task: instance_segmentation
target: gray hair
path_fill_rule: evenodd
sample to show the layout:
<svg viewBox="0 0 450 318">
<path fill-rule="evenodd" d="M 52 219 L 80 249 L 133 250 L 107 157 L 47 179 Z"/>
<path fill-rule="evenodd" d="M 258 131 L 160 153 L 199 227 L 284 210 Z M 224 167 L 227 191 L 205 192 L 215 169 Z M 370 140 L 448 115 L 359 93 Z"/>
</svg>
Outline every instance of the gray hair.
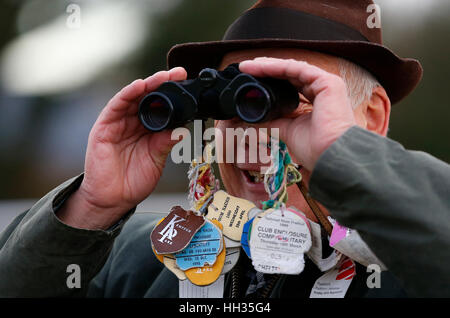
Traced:
<svg viewBox="0 0 450 318">
<path fill-rule="evenodd" d="M 345 59 L 339 58 L 339 69 L 340 75 L 346 84 L 349 98 L 354 109 L 361 105 L 364 101 L 370 99 L 373 89 L 381 85 L 372 74 L 363 68 Z"/>
</svg>

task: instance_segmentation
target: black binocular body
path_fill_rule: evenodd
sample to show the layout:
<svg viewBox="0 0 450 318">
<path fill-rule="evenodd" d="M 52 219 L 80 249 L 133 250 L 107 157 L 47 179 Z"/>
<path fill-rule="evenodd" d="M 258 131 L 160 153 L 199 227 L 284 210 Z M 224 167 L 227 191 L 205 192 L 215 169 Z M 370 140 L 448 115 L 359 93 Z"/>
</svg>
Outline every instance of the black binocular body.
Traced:
<svg viewBox="0 0 450 318">
<path fill-rule="evenodd" d="M 237 116 L 247 123 L 257 123 L 275 119 L 292 112 L 298 107 L 299 101 L 298 91 L 289 81 L 271 78 L 256 78 L 248 74 L 240 72 L 237 64 L 232 64 L 222 71 L 206 68 L 202 70 L 197 78 L 178 82 L 168 81 L 159 86 L 157 90 L 145 96 L 140 102 L 138 115 L 143 125 L 151 131 L 156 132 L 183 126 L 196 119 L 206 120 L 210 118 L 217 120 L 227 120 Z"/>
</svg>

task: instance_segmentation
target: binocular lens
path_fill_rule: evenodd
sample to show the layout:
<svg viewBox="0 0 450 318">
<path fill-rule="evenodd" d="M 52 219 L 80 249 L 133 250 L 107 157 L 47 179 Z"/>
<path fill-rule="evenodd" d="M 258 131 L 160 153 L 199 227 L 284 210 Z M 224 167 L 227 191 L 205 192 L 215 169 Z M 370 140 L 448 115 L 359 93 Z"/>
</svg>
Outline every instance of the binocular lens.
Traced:
<svg viewBox="0 0 450 318">
<path fill-rule="evenodd" d="M 141 102 L 140 111 L 141 120 L 147 128 L 153 131 L 160 131 L 166 128 L 170 121 L 173 110 L 173 107 L 170 101 L 164 96 L 162 96 L 157 93 L 154 93 L 149 95 Z"/>
<path fill-rule="evenodd" d="M 244 85 L 237 91 L 235 96 L 236 110 L 241 119 L 247 122 L 258 122 L 262 120 L 270 109 L 270 97 L 267 91 L 263 88 L 261 86 L 250 83 L 245 85 Z"/>
</svg>

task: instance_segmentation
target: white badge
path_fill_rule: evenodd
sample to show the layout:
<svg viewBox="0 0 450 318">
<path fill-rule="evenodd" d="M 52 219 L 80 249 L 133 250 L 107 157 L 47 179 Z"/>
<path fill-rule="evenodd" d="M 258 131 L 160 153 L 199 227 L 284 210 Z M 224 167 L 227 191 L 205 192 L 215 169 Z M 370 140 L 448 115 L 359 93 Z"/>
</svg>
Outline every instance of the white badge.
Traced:
<svg viewBox="0 0 450 318">
<path fill-rule="evenodd" d="M 226 249 L 227 248 L 240 247 L 241 245 L 240 241 L 235 241 L 230 239 L 225 236 L 223 236 L 225 244 Z"/>
<path fill-rule="evenodd" d="M 346 257 L 339 265 L 332 269 L 327 272 L 323 275 L 317 279 L 312 289 L 310 294 L 310 298 L 344 298 L 345 295 L 353 279 L 356 274 L 355 266 L 354 262 L 350 259 Z"/>
<path fill-rule="evenodd" d="M 192 283 L 188 280 L 179 281 L 179 298 L 223 298 L 224 288 L 224 275 L 220 275 L 218 279 L 213 283 L 207 286 L 198 286 Z"/>
<path fill-rule="evenodd" d="M 209 219 L 217 219 L 223 226 L 223 235 L 235 241 L 240 241 L 243 226 L 248 220 L 248 211 L 256 206 L 250 201 L 240 198 L 232 196 L 222 190 L 215 192 L 213 200 L 208 207 L 208 212 L 206 217 Z"/>
<path fill-rule="evenodd" d="M 353 229 L 346 228 L 347 234 L 336 243 L 332 247 L 355 261 L 367 267 L 371 264 L 375 264 L 379 265 L 382 271 L 387 270 L 386 266 L 382 263 L 372 251 L 369 247 L 362 239 L 357 231 Z M 334 226 L 337 222 L 329 216 L 329 219 Z"/>
<path fill-rule="evenodd" d="M 240 254 L 240 247 L 232 247 L 230 248 L 226 247 L 226 253 L 224 265 L 221 275 L 228 273 L 231 269 L 233 269 L 236 264 L 238 261 Z"/>
<path fill-rule="evenodd" d="M 263 214 L 259 221 L 253 224 L 250 239 L 250 247 L 253 265 L 256 271 L 264 273 L 298 274 L 302 272 L 304 268 L 304 259 L 303 254 L 309 250 L 311 246 L 311 236 L 307 222 L 304 217 L 300 216 L 298 212 L 282 208 Z M 261 216 L 260 214 L 255 220 Z"/>
<path fill-rule="evenodd" d="M 263 211 L 263 210 L 256 208 L 252 208 L 248 213 L 248 218 L 249 220 L 253 218 Z"/>
<path fill-rule="evenodd" d="M 336 265 L 342 257 L 341 253 L 333 249 L 333 251 L 326 259 L 322 258 L 322 246 L 321 227 L 320 225 L 310 220 L 309 221 L 312 237 L 312 248 L 308 251 L 307 255 L 316 265 L 322 272 L 326 271 L 336 266 Z"/>
</svg>

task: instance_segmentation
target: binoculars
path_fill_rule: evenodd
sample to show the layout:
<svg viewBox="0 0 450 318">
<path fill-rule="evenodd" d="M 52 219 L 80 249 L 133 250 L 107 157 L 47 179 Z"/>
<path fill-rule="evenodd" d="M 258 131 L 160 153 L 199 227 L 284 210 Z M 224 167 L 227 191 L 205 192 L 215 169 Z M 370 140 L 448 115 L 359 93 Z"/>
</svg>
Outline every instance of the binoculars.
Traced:
<svg viewBox="0 0 450 318">
<path fill-rule="evenodd" d="M 168 81 L 160 85 L 157 90 L 145 96 L 140 102 L 138 116 L 143 125 L 150 131 L 157 132 L 182 126 L 196 119 L 206 120 L 210 118 L 217 120 L 225 120 L 237 117 L 248 123 L 257 123 L 275 119 L 291 113 L 298 107 L 299 101 L 298 91 L 289 81 L 271 78 L 257 78 L 239 71 L 238 64 L 232 64 L 222 71 L 206 68 L 201 71 L 197 78 L 178 82 Z"/>
</svg>

